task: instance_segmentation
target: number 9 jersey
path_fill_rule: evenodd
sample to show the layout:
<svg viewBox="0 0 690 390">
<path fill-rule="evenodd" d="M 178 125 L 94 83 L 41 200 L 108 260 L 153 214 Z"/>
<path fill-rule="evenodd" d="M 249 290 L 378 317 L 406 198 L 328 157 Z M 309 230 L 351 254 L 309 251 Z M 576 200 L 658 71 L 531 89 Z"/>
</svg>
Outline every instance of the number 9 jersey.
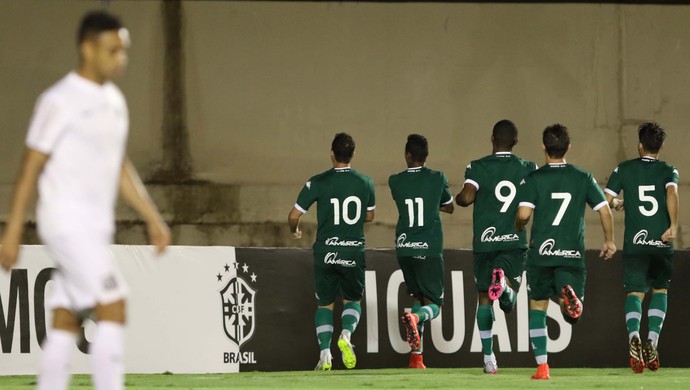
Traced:
<svg viewBox="0 0 690 390">
<path fill-rule="evenodd" d="M 642 157 L 622 162 L 614 171 L 608 181 L 605 191 L 615 197 L 624 192 L 625 223 L 624 246 L 624 253 L 654 253 L 663 254 L 673 253 L 673 245 L 661 240 L 661 236 L 670 225 L 670 220 L 666 200 L 667 188 L 672 185 L 677 187 L 679 180 L 679 172 L 674 166 L 651 157 Z"/>
</svg>

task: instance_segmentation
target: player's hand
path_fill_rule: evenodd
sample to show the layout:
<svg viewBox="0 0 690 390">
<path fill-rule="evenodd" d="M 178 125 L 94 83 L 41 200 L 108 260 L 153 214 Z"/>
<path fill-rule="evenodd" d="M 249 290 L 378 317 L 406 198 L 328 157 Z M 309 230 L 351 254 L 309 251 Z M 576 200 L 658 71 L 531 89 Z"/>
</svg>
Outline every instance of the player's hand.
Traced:
<svg viewBox="0 0 690 390">
<path fill-rule="evenodd" d="M 662 234 L 662 241 L 665 242 L 669 243 L 673 242 L 677 235 L 677 227 L 671 226 Z"/>
<path fill-rule="evenodd" d="M 302 231 L 298 228 L 297 227 L 295 232 L 292 232 L 293 239 L 300 239 L 302 236 Z"/>
<path fill-rule="evenodd" d="M 18 258 L 20 247 L 19 240 L 6 236 L 4 236 L 0 244 L 0 264 L 5 271 L 9 272 L 16 263 Z"/>
<path fill-rule="evenodd" d="M 613 208 L 617 211 L 624 211 L 624 200 L 615 198 L 614 200 L 613 198 Z"/>
<path fill-rule="evenodd" d="M 160 255 L 165 251 L 166 247 L 170 244 L 171 240 L 171 234 L 169 228 L 165 222 L 161 218 L 156 220 L 147 222 L 147 229 L 150 243 L 156 247 L 156 254 Z"/>
<path fill-rule="evenodd" d="M 600 253 L 599 257 L 608 260 L 612 259 L 612 258 L 615 253 L 617 249 L 615 245 L 612 241 L 608 241 L 610 242 L 605 242 Z"/>
</svg>

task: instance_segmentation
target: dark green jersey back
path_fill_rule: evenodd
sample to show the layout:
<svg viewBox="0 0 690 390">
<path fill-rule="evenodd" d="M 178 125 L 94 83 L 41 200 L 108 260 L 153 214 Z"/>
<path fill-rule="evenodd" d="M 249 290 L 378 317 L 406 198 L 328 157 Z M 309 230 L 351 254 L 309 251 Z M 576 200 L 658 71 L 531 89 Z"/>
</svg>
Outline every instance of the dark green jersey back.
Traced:
<svg viewBox="0 0 690 390">
<path fill-rule="evenodd" d="M 473 252 L 488 252 L 508 249 L 527 248 L 526 232 L 516 232 L 514 227 L 515 215 L 518 206 L 515 198 L 520 181 L 528 174 L 537 169 L 536 164 L 530 161 L 524 160 L 508 152 L 499 152 L 471 162 L 467 167 L 465 173 L 465 182 L 477 187 L 473 213 L 473 223 L 474 229 Z"/>
<path fill-rule="evenodd" d="M 453 199 L 446 177 L 442 172 L 432 170 L 425 167 L 417 167 L 389 176 L 389 186 L 394 200 L 398 209 L 399 216 L 396 228 L 396 247 L 398 256 L 423 256 L 438 257 L 442 256 L 443 244 L 443 236 L 440 212 L 441 205 L 452 203 Z"/>
<path fill-rule="evenodd" d="M 318 225 L 316 239 L 313 248 L 316 252 L 344 251 L 364 251 L 365 241 L 363 228 L 367 211 L 375 210 L 375 202 L 374 185 L 372 179 L 350 168 L 334 168 L 313 177 L 305 184 L 298 197 L 295 207 L 305 213 L 313 203 L 317 202 L 317 217 Z"/>
<path fill-rule="evenodd" d="M 670 225 L 670 220 L 666 200 L 666 190 L 668 186 L 677 186 L 679 179 L 678 169 L 667 163 L 650 157 L 643 157 L 622 162 L 613 172 L 606 186 L 606 192 L 616 197 L 622 190 L 624 194 L 625 218 L 624 253 L 673 253 L 673 245 L 661 241 L 661 236 Z"/>
<path fill-rule="evenodd" d="M 596 211 L 603 207 L 608 207 L 604 194 L 591 174 L 569 164 L 548 164 L 529 174 L 521 183 L 518 192 L 519 205 L 534 208 L 533 221 L 530 240 L 530 264 L 546 266 L 570 266 L 584 268 L 585 245 L 584 240 L 585 223 L 584 218 L 585 206 L 588 205 Z"/>
</svg>

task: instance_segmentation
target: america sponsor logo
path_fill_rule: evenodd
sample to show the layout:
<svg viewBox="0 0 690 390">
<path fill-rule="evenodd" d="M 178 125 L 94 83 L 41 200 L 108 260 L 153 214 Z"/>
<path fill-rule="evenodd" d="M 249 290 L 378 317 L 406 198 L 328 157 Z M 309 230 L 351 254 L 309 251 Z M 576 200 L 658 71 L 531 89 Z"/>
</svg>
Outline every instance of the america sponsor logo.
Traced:
<svg viewBox="0 0 690 390">
<path fill-rule="evenodd" d="M 428 249 L 429 247 L 428 243 L 426 242 L 406 242 L 407 237 L 406 233 L 402 233 L 397 239 L 397 248 L 401 248 L 424 249 Z"/>
<path fill-rule="evenodd" d="M 514 233 L 510 234 L 501 235 L 495 236 L 496 231 L 496 227 L 489 227 L 482 233 L 481 238 L 481 242 L 505 242 L 518 241 L 519 239 L 518 235 Z"/>
<path fill-rule="evenodd" d="M 539 255 L 546 256 L 555 256 L 573 259 L 578 259 L 582 257 L 580 251 L 576 250 L 568 249 L 554 249 L 555 245 L 555 239 L 548 239 L 543 242 L 539 249 Z"/>
<path fill-rule="evenodd" d="M 355 240 L 340 240 L 338 236 L 334 237 L 330 237 L 325 240 L 325 245 L 330 246 L 335 246 L 356 247 L 360 247 L 364 245 L 365 244 L 361 241 Z"/>
<path fill-rule="evenodd" d="M 637 232 L 633 238 L 633 244 L 638 245 L 651 246 L 659 248 L 666 248 L 670 247 L 670 244 L 662 241 L 661 240 L 647 239 L 648 235 L 648 231 L 644 229 Z"/>
<path fill-rule="evenodd" d="M 324 262 L 325 264 L 336 265 L 340 265 L 346 267 L 354 267 L 356 266 L 356 262 L 355 260 L 343 259 L 338 258 L 338 252 L 328 252 L 324 258 Z"/>
</svg>

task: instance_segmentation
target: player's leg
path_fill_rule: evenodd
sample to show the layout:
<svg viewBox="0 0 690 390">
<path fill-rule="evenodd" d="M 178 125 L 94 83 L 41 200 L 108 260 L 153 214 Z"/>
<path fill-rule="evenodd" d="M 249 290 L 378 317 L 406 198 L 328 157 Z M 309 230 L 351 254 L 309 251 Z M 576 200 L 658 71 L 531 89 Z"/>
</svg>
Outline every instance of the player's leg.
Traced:
<svg viewBox="0 0 690 390">
<path fill-rule="evenodd" d="M 89 351 L 92 365 L 94 388 L 98 390 L 118 390 L 124 388 L 124 335 L 125 313 L 125 300 L 123 299 L 110 303 L 97 305 L 94 310 L 96 321 L 96 327 Z"/>
<path fill-rule="evenodd" d="M 408 367 L 411 368 L 415 368 L 426 369 L 423 360 L 424 336 L 425 322 L 418 322 L 417 326 L 417 330 L 420 338 L 419 346 L 416 350 L 411 350 Z M 424 304 L 424 299 L 422 295 L 418 293 L 415 297 L 415 301 L 411 308 L 411 312 L 419 311 L 419 310 Z"/>
<path fill-rule="evenodd" d="M 493 302 L 489 297 L 488 291 L 492 281 L 492 275 L 493 265 L 492 260 L 497 252 L 491 252 L 487 253 L 473 253 L 473 266 L 474 276 L 478 293 L 478 305 L 476 315 L 477 326 L 479 330 L 482 347 L 484 370 L 485 373 L 493 374 L 497 372 L 497 365 L 495 356 L 493 352 L 493 338 L 492 329 L 494 318 Z"/>
<path fill-rule="evenodd" d="M 497 260 L 497 266 L 504 271 L 506 283 L 506 287 L 499 299 L 499 306 L 505 313 L 509 313 L 514 309 L 517 299 L 517 292 L 520 288 L 523 274 L 525 270 L 526 254 L 525 250 L 520 249 L 503 252 Z"/>
<path fill-rule="evenodd" d="M 70 357 L 71 353 L 74 348 L 77 336 L 81 325 L 81 321 L 75 314 L 64 308 L 58 308 L 53 311 L 53 319 L 52 328 L 46 339 L 42 342 L 42 352 L 39 370 L 37 390 L 66 390 L 68 386 L 70 377 Z"/>
<path fill-rule="evenodd" d="M 398 257 L 397 259 L 405 281 L 407 294 L 421 301 L 421 293 L 417 282 L 416 265 L 418 259 L 411 257 Z M 412 311 L 403 313 L 401 320 L 404 327 L 407 341 L 411 348 L 411 352 L 419 349 L 421 340 L 418 328 L 420 322 L 418 315 L 413 314 Z M 421 302 L 417 305 L 413 305 L 412 310 L 419 312 L 423 304 Z"/>
<path fill-rule="evenodd" d="M 559 302 L 563 317 L 569 324 L 573 325 L 578 322 L 583 311 L 584 292 L 586 277 L 586 270 L 583 268 L 569 267 L 556 267 L 554 274 L 554 283 L 561 295 Z"/>
<path fill-rule="evenodd" d="M 550 379 L 550 375 L 548 363 L 547 346 L 548 335 L 546 323 L 546 313 L 548 306 L 550 297 L 555 295 L 554 280 L 554 268 L 528 265 L 527 270 L 527 277 L 530 302 L 529 321 L 529 325 L 530 339 L 538 369 L 531 379 Z"/>
<path fill-rule="evenodd" d="M 640 334 L 640 325 L 642 314 L 642 301 L 644 300 L 645 294 L 650 289 L 650 282 L 648 277 L 649 265 L 649 260 L 643 255 L 624 254 L 623 255 L 623 269 L 624 275 L 623 282 L 625 291 L 627 294 L 624 307 L 625 313 L 626 326 L 629 339 L 629 361 L 632 371 L 636 373 L 643 373 L 645 366 L 642 349 L 643 345 Z"/>
<path fill-rule="evenodd" d="M 437 317 L 444 302 L 444 262 L 442 257 L 427 257 L 423 258 L 412 258 L 412 265 L 414 272 L 418 292 L 416 296 L 422 305 L 415 305 L 410 313 L 406 313 L 406 318 L 404 317 L 403 322 L 408 326 L 414 326 L 417 332 L 419 336 L 419 343 L 414 347 L 411 343 L 410 367 L 419 368 L 425 368 L 422 357 L 423 345 L 423 331 L 425 324 Z M 415 325 L 409 323 L 413 321 L 417 321 Z"/>
<path fill-rule="evenodd" d="M 342 278 L 340 282 L 344 298 L 344 303 L 343 312 L 341 317 L 342 323 L 342 331 L 338 341 L 338 346 L 341 352 L 343 363 L 347 369 L 355 368 L 357 360 L 354 350 L 354 346 L 351 342 L 351 337 L 354 332 L 359 322 L 361 314 L 361 308 L 360 301 L 363 295 L 365 280 L 365 252 L 362 251 L 348 256 L 354 259 L 356 263 L 356 267 L 349 267 L 341 266 L 340 274 Z"/>
<path fill-rule="evenodd" d="M 324 263 L 325 253 L 318 253 L 314 252 L 314 273 L 315 293 L 318 307 L 315 313 L 315 326 L 317 339 L 320 351 L 320 357 L 315 369 L 318 371 L 330 371 L 332 367 L 332 356 L 330 348 L 332 340 L 333 329 L 333 310 L 335 297 L 339 288 L 338 278 L 331 265 Z"/>
<path fill-rule="evenodd" d="M 660 364 L 659 354 L 657 350 L 659 337 L 661 332 L 668 308 L 667 297 L 668 289 L 670 285 L 672 266 L 672 254 L 654 255 L 651 262 L 650 271 L 652 293 L 649 306 L 648 317 L 649 334 L 643 348 L 644 359 L 647 366 L 650 370 L 655 371 L 659 368 Z"/>
</svg>

